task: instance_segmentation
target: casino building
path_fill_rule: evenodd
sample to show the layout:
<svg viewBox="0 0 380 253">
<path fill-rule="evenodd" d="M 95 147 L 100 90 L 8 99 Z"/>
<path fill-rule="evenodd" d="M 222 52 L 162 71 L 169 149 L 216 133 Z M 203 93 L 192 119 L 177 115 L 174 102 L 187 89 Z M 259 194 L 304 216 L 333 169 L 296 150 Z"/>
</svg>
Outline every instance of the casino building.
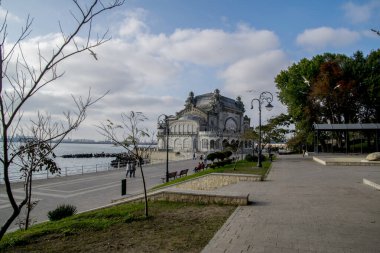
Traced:
<svg viewBox="0 0 380 253">
<path fill-rule="evenodd" d="M 235 100 L 221 95 L 217 88 L 213 93 L 208 93 L 196 96 L 191 92 L 186 100 L 184 108 L 174 116 L 168 117 L 169 133 L 169 150 L 176 152 L 202 152 L 204 153 L 222 150 L 224 143 L 228 142 L 232 144 L 240 141 L 242 133 L 249 128 L 250 122 L 250 118 L 244 115 L 245 109 L 240 97 Z M 166 124 L 159 124 L 157 133 L 158 143 L 158 148 L 162 150 L 166 148 Z M 250 146 L 246 143 L 245 147 Z"/>
</svg>

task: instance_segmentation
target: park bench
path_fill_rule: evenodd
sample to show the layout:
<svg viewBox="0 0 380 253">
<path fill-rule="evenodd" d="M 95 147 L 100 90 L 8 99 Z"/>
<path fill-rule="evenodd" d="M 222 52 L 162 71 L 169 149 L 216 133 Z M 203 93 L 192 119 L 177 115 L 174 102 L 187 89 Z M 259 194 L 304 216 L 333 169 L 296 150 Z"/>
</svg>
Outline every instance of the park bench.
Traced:
<svg viewBox="0 0 380 253">
<path fill-rule="evenodd" d="M 185 170 L 181 170 L 178 176 L 181 177 L 184 175 L 187 176 L 188 170 L 189 169 L 183 169 Z"/>
<path fill-rule="evenodd" d="M 168 175 L 168 180 L 172 179 L 171 178 L 175 179 L 177 176 L 177 171 L 173 171 L 175 172 L 169 172 Z M 164 183 L 166 181 L 166 177 L 162 178 L 161 178 Z"/>
</svg>

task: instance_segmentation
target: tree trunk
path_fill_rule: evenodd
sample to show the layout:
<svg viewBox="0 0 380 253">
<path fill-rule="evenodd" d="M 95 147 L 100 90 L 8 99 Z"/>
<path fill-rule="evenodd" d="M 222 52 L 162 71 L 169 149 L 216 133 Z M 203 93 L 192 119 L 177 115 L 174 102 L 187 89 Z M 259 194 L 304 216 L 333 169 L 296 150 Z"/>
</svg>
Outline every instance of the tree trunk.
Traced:
<svg viewBox="0 0 380 253">
<path fill-rule="evenodd" d="M 146 188 L 146 184 L 143 170 L 141 162 L 139 160 L 139 165 L 142 177 L 144 191 L 145 207 L 145 216 L 147 217 L 149 216 L 148 209 L 148 201 Z"/>
<path fill-rule="evenodd" d="M 31 171 L 28 177 L 28 183 L 27 188 L 28 186 L 27 198 L 27 202 L 28 202 L 26 206 L 27 210 L 27 212 L 25 220 L 25 229 L 26 231 L 29 227 L 29 223 L 30 223 L 29 219 L 31 210 L 31 204 L 32 186 L 32 173 Z"/>
</svg>

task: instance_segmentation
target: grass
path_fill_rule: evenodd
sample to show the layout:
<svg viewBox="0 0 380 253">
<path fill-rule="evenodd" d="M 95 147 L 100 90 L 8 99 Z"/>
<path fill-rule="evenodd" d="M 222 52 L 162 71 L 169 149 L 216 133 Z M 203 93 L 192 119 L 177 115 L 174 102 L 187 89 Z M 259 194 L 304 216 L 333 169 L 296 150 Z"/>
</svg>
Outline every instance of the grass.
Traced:
<svg viewBox="0 0 380 253">
<path fill-rule="evenodd" d="M 207 169 L 190 175 L 175 179 L 152 188 L 154 190 L 174 184 L 187 180 L 198 177 L 208 174 L 213 173 L 232 173 L 251 174 L 260 175 L 264 181 L 268 173 L 271 165 L 271 161 L 263 161 L 261 168 L 257 167 L 257 162 L 249 162 L 244 160 L 240 160 L 236 164 L 229 164 L 222 167 L 217 168 L 213 169 Z"/>
<path fill-rule="evenodd" d="M 200 252 L 234 210 L 236 206 L 210 205 L 166 202 L 150 202 L 150 217 L 144 218 L 144 203 L 125 204 L 101 210 L 80 214 L 57 221 L 44 223 L 33 226 L 28 231 L 18 231 L 6 234 L 0 243 L 0 252 L 140 252 Z"/>
</svg>

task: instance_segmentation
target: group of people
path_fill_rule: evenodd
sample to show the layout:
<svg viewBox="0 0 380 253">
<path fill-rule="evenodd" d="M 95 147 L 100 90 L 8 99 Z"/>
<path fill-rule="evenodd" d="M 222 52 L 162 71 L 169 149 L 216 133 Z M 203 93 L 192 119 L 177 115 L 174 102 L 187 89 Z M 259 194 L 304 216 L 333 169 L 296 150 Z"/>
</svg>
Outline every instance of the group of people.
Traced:
<svg viewBox="0 0 380 253">
<path fill-rule="evenodd" d="M 197 164 L 199 165 L 194 168 L 194 172 L 200 171 L 205 169 L 206 167 L 205 163 L 204 162 L 200 162 Z"/>
<path fill-rule="evenodd" d="M 135 177 L 136 167 L 137 163 L 135 162 L 137 161 L 129 160 L 126 165 L 126 176 L 127 178 L 129 173 L 129 177 Z"/>
</svg>

